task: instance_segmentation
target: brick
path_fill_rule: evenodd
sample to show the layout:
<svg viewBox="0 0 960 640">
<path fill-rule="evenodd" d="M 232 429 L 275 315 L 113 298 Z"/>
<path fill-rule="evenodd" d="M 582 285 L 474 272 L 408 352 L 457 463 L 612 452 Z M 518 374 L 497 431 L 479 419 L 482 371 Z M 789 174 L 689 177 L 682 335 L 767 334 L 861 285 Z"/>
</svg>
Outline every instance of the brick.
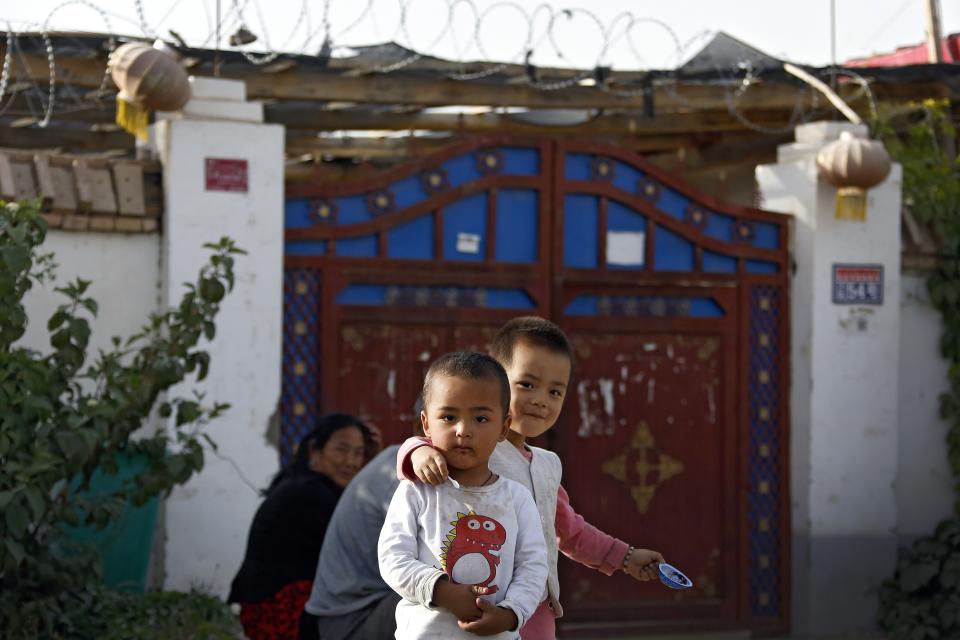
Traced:
<svg viewBox="0 0 960 640">
<path fill-rule="evenodd" d="M 63 223 L 62 227 L 64 230 L 75 231 L 84 231 L 88 229 L 90 221 L 90 217 L 81 215 L 66 215 L 63 219 Z"/>
<path fill-rule="evenodd" d="M 117 232 L 132 233 L 137 233 L 142 231 L 142 220 L 137 218 L 120 217 L 116 219 L 116 224 L 115 228 Z"/>
<path fill-rule="evenodd" d="M 114 217 L 106 216 L 92 216 L 90 219 L 90 231 L 98 231 L 105 232 L 114 230 L 116 225 L 116 220 Z"/>
<path fill-rule="evenodd" d="M 59 213 L 42 213 L 41 217 L 46 221 L 48 228 L 55 229 L 60 228 L 63 223 L 64 215 Z"/>
</svg>

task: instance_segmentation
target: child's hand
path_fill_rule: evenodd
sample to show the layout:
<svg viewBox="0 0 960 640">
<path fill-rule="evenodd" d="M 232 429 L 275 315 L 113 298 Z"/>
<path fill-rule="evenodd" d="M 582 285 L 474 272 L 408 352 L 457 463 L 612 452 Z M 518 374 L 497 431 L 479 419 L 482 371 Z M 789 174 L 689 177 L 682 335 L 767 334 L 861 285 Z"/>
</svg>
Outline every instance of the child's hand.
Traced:
<svg viewBox="0 0 960 640">
<path fill-rule="evenodd" d="M 480 598 L 476 598 L 476 606 L 482 613 L 479 619 L 467 622 L 459 619 L 458 624 L 462 630 L 481 636 L 493 635 L 515 629 L 518 625 L 519 621 L 514 611 L 505 607 L 500 607 Z"/>
<path fill-rule="evenodd" d="M 658 568 L 658 564 L 665 561 L 662 555 L 658 552 L 651 550 L 638 548 L 633 550 L 624 567 L 625 572 L 637 580 L 642 581 L 647 581 L 657 579 Z"/>
<path fill-rule="evenodd" d="M 435 583 L 433 601 L 437 607 L 442 608 L 450 612 L 461 622 L 466 622 L 480 619 L 481 611 L 475 603 L 480 599 L 476 596 L 487 594 L 487 588 L 477 585 L 464 585 L 452 583 L 447 578 L 442 578 Z"/>
<path fill-rule="evenodd" d="M 412 452 L 410 459 L 414 473 L 423 483 L 433 485 L 438 485 L 446 481 L 448 473 L 446 462 L 442 454 L 431 446 L 420 446 Z"/>
</svg>

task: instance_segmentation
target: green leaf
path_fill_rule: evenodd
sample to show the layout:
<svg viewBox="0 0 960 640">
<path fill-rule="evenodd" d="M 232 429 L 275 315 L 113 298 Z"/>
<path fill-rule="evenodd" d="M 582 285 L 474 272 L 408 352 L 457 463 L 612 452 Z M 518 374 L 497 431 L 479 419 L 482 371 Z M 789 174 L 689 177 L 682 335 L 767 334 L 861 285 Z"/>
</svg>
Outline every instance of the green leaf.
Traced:
<svg viewBox="0 0 960 640">
<path fill-rule="evenodd" d="M 7 530 L 12 537 L 19 538 L 23 535 L 28 525 L 28 517 L 25 510 L 19 501 L 15 499 L 9 504 L 5 510 L 5 521 Z"/>
<path fill-rule="evenodd" d="M 4 537 L 4 543 L 8 551 L 13 558 L 16 566 L 20 565 L 25 557 L 25 552 L 23 546 L 17 541 L 9 537 Z"/>
<path fill-rule="evenodd" d="M 46 505 L 41 490 L 35 485 L 28 485 L 24 488 L 23 493 L 27 500 L 29 506 L 33 515 L 34 520 L 41 520 L 46 509 Z"/>
<path fill-rule="evenodd" d="M 201 298 L 209 302 L 217 303 L 221 301 L 225 295 L 226 290 L 223 284 L 217 278 L 205 278 L 201 280 L 199 293 Z"/>
<path fill-rule="evenodd" d="M 937 575 L 940 569 L 939 563 L 933 562 L 912 564 L 905 567 L 901 573 L 899 581 L 901 589 L 908 593 L 912 593 L 928 585 Z"/>
</svg>

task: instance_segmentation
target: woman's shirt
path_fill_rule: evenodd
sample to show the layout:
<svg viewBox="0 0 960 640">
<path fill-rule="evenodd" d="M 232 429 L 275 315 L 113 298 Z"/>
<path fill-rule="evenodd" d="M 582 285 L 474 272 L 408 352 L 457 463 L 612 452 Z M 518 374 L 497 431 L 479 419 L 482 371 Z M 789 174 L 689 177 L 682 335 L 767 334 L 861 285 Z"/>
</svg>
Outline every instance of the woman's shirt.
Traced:
<svg viewBox="0 0 960 640">
<path fill-rule="evenodd" d="M 240 569 L 231 586 L 228 602 L 250 603 L 262 601 L 272 596 L 286 585 L 301 581 L 312 581 L 326 530 L 342 490 L 334 481 L 324 474 L 311 472 L 283 480 L 269 493 L 257 511 L 250 529 L 245 556 Z"/>
</svg>

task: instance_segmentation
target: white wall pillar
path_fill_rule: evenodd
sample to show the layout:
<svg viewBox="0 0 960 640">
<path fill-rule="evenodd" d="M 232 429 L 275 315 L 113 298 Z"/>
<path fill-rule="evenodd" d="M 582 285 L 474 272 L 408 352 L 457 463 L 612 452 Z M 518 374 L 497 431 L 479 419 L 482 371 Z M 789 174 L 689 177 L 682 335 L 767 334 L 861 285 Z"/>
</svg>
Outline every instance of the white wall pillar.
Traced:
<svg viewBox="0 0 960 640">
<path fill-rule="evenodd" d="M 865 136 L 866 127 L 824 121 L 797 127 L 795 143 L 780 146 L 777 164 L 757 167 L 756 175 L 764 208 L 792 214 L 795 218 L 793 249 L 797 268 L 792 285 L 792 440 L 793 596 L 794 635 L 805 636 L 835 635 L 874 627 L 878 586 L 892 574 L 896 557 L 897 504 L 895 490 L 898 456 L 898 385 L 900 313 L 900 167 L 896 164 L 885 182 L 869 191 L 866 222 L 839 220 L 834 217 L 835 188 L 818 177 L 815 159 L 818 151 L 845 130 Z M 835 305 L 832 294 L 832 267 L 837 264 L 883 265 L 883 305 Z"/>
<path fill-rule="evenodd" d="M 249 254 L 236 257 L 236 285 L 223 304 L 218 318 L 216 338 L 207 347 L 211 355 L 210 375 L 202 384 L 180 386 L 179 395 L 196 386 L 206 393 L 206 400 L 231 403 L 229 411 L 205 429 L 219 446 L 219 455 L 208 451 L 203 472 L 171 495 L 166 503 L 165 588 L 186 590 L 194 586 L 224 597 L 242 558 L 250 522 L 260 499 L 254 488 L 263 488 L 277 468 L 277 455 L 265 439 L 268 421 L 279 401 L 281 366 L 283 211 L 283 127 L 263 123 L 262 104 L 246 102 L 243 82 L 208 79 L 192 79 L 193 97 L 180 113 L 158 115 L 158 121 L 151 129 L 151 142 L 163 163 L 165 203 L 161 276 L 161 287 L 165 304 L 175 304 L 183 294 L 183 282 L 193 281 L 210 252 L 201 246 L 227 235 Z"/>
</svg>

